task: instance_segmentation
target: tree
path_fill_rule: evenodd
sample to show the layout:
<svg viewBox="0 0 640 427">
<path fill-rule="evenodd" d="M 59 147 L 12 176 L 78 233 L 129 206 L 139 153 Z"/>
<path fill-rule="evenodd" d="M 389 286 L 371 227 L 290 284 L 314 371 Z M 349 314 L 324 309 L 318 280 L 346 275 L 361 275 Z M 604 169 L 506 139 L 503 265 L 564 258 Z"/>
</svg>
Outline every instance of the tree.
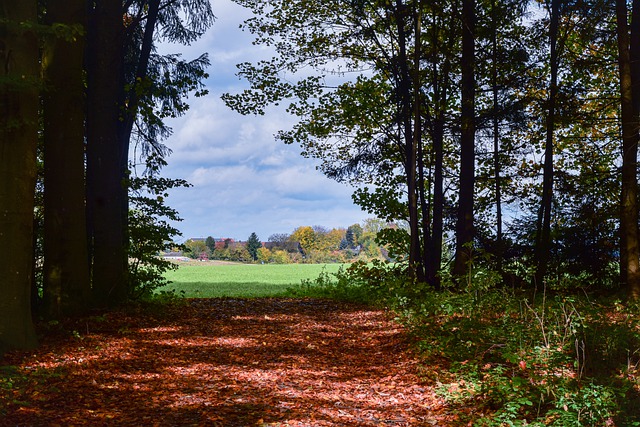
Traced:
<svg viewBox="0 0 640 427">
<path fill-rule="evenodd" d="M 248 253 L 247 247 L 243 244 L 236 243 L 231 247 L 229 248 L 228 253 L 228 258 L 230 261 L 243 262 L 247 262 L 253 259 L 252 255 Z"/>
<path fill-rule="evenodd" d="M 38 87 L 39 83 L 38 36 L 35 31 L 37 20 L 36 1 L 0 0 L 0 60 L 3 65 L 0 69 L 0 153 L 0 278 L 0 354 L 9 349 L 28 349 L 36 346 L 36 337 L 31 317 L 31 289 L 33 270 L 33 235 L 34 201 L 36 174 L 36 148 L 38 137 Z"/>
<path fill-rule="evenodd" d="M 458 203 L 458 214 L 456 228 L 456 247 L 453 274 L 457 276 L 463 276 L 470 266 L 472 257 L 474 234 L 474 203 L 475 181 L 475 93 L 476 89 L 475 76 L 475 30 L 476 23 L 475 0 L 462 0 L 462 52 L 461 59 L 462 79 L 461 108 L 461 132 L 460 141 L 461 149 L 459 194 Z"/>
<path fill-rule="evenodd" d="M 344 248 L 341 247 L 341 249 L 354 248 L 356 245 L 356 240 L 354 231 L 350 228 L 348 228 L 345 235 L 344 242 Z M 341 245 L 342 247 L 342 242 Z"/>
<path fill-rule="evenodd" d="M 483 214 L 489 218 L 487 229 L 495 228 L 495 242 L 491 248 L 482 248 L 495 255 L 495 269 L 502 274 L 505 248 L 503 207 L 508 200 L 510 179 L 508 172 L 519 155 L 509 135 L 527 123 L 524 113 L 524 101 L 518 96 L 521 86 L 525 86 L 526 72 L 529 55 L 526 44 L 530 39 L 525 26 L 516 18 L 522 15 L 530 2 L 519 0 L 491 0 L 490 8 L 485 26 L 489 34 L 486 38 L 485 45 L 478 48 L 480 52 L 489 50 L 488 56 L 478 59 L 479 77 L 485 76 L 486 92 L 491 94 L 491 99 L 486 101 L 488 108 L 488 120 L 486 125 L 477 129 L 480 136 L 484 133 L 490 142 L 491 158 L 482 158 L 483 147 L 478 147 L 478 170 L 476 174 L 478 187 L 478 204 L 482 205 L 484 181 L 486 198 L 493 192 L 494 214 L 490 214 L 491 202 L 487 201 L 487 212 L 483 212 L 482 206 L 476 208 L 476 217 L 481 223 Z M 482 73 L 482 64 L 490 64 L 489 68 Z M 482 79 L 477 83 L 481 87 L 480 93 L 484 92 Z M 484 233 L 481 229 L 479 234 L 490 234 L 488 230 Z M 483 178 L 483 165 L 486 169 Z M 481 21 L 478 26 L 483 26 Z"/>
<path fill-rule="evenodd" d="M 268 263 L 274 261 L 272 251 L 265 247 L 261 246 L 257 251 L 257 260 L 264 264 L 264 263 Z"/>
<path fill-rule="evenodd" d="M 125 226 L 129 208 L 123 209 L 127 203 L 123 197 L 126 184 L 122 168 L 122 155 L 129 156 L 121 148 L 118 131 L 121 118 L 120 94 L 124 87 L 123 75 L 124 63 L 123 43 L 124 39 L 122 2 L 118 1 L 96 0 L 89 14 L 87 60 L 87 116 L 86 121 L 87 155 L 87 205 L 90 248 L 92 287 L 94 303 L 103 306 L 120 302 L 126 298 L 127 244 Z"/>
<path fill-rule="evenodd" d="M 630 298 L 636 300 L 640 298 L 640 244 L 638 234 L 638 206 L 637 157 L 640 123 L 638 117 L 640 113 L 640 56 L 640 1 L 634 0 L 632 10 L 631 28 L 627 25 L 628 19 L 627 1 L 622 0 L 616 0 L 617 36 L 619 54 L 618 59 L 620 78 L 621 120 L 622 130 L 622 181 L 620 227 L 620 239 L 621 281 L 626 288 Z"/>
<path fill-rule="evenodd" d="M 410 228 L 408 249 L 410 269 L 420 282 L 425 280 L 424 249 L 424 231 L 418 206 L 428 206 L 427 196 L 423 193 L 425 175 L 419 173 L 423 106 L 421 60 L 422 35 L 421 19 L 426 10 L 442 9 L 420 1 L 405 1 L 310 2 L 297 1 L 285 10 L 279 8 L 278 1 L 266 2 L 270 7 L 250 1 L 236 0 L 239 4 L 252 8 L 257 17 L 247 22 L 247 27 L 256 34 L 258 42 L 274 45 L 278 55 L 271 60 L 252 64 L 241 64 L 240 75 L 251 81 L 252 89 L 234 96 L 226 95 L 225 100 L 229 106 L 243 113 L 262 113 L 266 105 L 287 98 L 296 99 L 289 110 L 303 119 L 289 132 L 283 132 L 278 135 L 285 143 L 299 142 L 307 155 L 323 159 L 322 168 L 327 175 L 338 180 L 377 184 L 388 197 L 369 197 L 365 189 L 355 196 L 356 201 L 376 213 L 385 209 L 387 219 L 407 219 Z M 289 77 L 281 78 L 280 70 L 295 72 L 307 66 L 312 67 L 318 74 L 290 83 Z M 331 74 L 344 76 L 346 71 L 357 73 L 354 81 L 324 82 L 333 78 Z M 288 12 L 296 10 L 296 22 L 291 22 Z M 358 73 L 366 68 L 370 73 Z"/>
<path fill-rule="evenodd" d="M 321 251 L 328 252 L 339 250 L 340 242 L 345 238 L 346 230 L 341 228 L 334 228 L 321 235 L 317 233 L 318 239 L 319 240 L 317 249 Z"/>
<path fill-rule="evenodd" d="M 155 166 L 171 151 L 161 143 L 172 132 L 164 123 L 165 117 L 177 117 L 187 110 L 188 106 L 182 99 L 192 90 L 198 97 L 207 93 L 202 87 L 202 80 L 207 76 L 203 68 L 209 65 L 206 53 L 190 62 L 179 59 L 179 55 L 168 55 L 162 56 L 155 54 L 155 41 L 161 39 L 188 44 L 200 37 L 214 20 L 209 0 L 182 1 L 168 0 L 134 0 L 126 3 L 124 14 L 124 47 L 123 86 L 119 93 L 119 104 L 122 110 L 118 130 L 118 148 L 121 152 L 119 169 L 120 179 L 126 182 L 129 172 L 139 159 L 133 159 L 134 165 L 129 165 L 130 146 L 134 143 L 142 161 L 148 164 L 148 159 L 156 159 Z M 123 185 L 121 197 L 123 203 L 120 209 L 126 214 L 128 207 L 128 188 Z M 127 218 L 125 214 L 125 231 L 128 230 Z"/>
<path fill-rule="evenodd" d="M 359 224 L 353 224 L 347 228 L 346 235 L 345 237 L 347 241 L 349 248 L 354 248 L 358 245 L 361 238 L 364 232 L 363 227 Z"/>
<path fill-rule="evenodd" d="M 382 230 L 388 227 L 388 223 L 382 219 L 376 218 L 368 218 L 363 221 L 363 225 L 362 230 L 363 230 L 363 234 L 370 233 L 374 235 L 378 234 Z"/>
<path fill-rule="evenodd" d="M 258 259 L 258 251 L 262 246 L 262 244 L 259 239 L 255 232 L 252 232 L 247 241 L 246 248 L 252 259 L 255 261 Z"/>
<path fill-rule="evenodd" d="M 551 215 L 553 195 L 554 169 L 553 157 L 554 151 L 554 136 L 556 121 L 556 105 L 558 93 L 558 32 L 560 8 L 560 0 L 551 0 L 549 33 L 550 47 L 549 63 L 550 69 L 549 95 L 547 102 L 546 131 L 544 158 L 542 198 L 538 215 L 535 252 L 536 264 L 535 283 L 540 286 L 546 275 L 547 267 L 551 245 Z"/>
<path fill-rule="evenodd" d="M 281 247 L 285 247 L 287 242 L 289 239 L 290 235 L 286 233 L 276 233 L 271 235 L 270 235 L 268 239 L 268 242 L 272 242 L 277 244 L 277 245 Z"/>
<path fill-rule="evenodd" d="M 551 0 L 543 3 L 549 13 L 539 19 L 525 20 L 524 15 L 532 3 L 516 0 L 426 2 L 421 0 L 330 2 L 290 1 L 284 9 L 279 1 L 236 0 L 257 14 L 245 26 L 256 35 L 256 43 L 272 45 L 277 54 L 269 60 L 240 64 L 240 74 L 252 87 L 241 94 L 224 96 L 229 105 L 240 112 L 262 114 L 268 105 L 291 100 L 289 111 L 300 119 L 292 128 L 277 135 L 285 143 L 300 143 L 305 155 L 321 159 L 321 169 L 331 178 L 360 185 L 353 199 L 372 215 L 403 226 L 383 232 L 379 239 L 399 259 L 408 262 L 418 281 L 425 280 L 438 290 L 446 237 L 456 232 L 454 275 L 467 272 L 474 247 L 487 254 L 476 261 L 504 273 L 525 263 L 526 271 L 534 271 L 536 284 L 554 277 L 586 277 L 575 268 L 587 259 L 614 259 L 605 235 L 620 221 L 622 281 L 631 289 L 637 269 L 637 177 L 638 99 L 634 98 L 636 60 L 640 20 L 634 7 L 629 24 L 628 2 L 617 2 L 619 23 L 616 27 L 611 1 L 572 2 Z M 622 170 L 615 151 L 617 107 L 612 90 L 611 65 L 620 56 L 623 150 Z M 621 191 L 621 201 L 612 202 L 610 191 Z M 615 188 L 619 169 L 622 173 L 622 190 Z M 617 28 L 621 55 L 614 55 Z M 518 212 L 520 219 L 502 214 L 505 210 Z M 591 237 L 575 231 L 585 226 Z M 617 207 L 622 209 L 617 218 L 610 215 Z"/>
<path fill-rule="evenodd" d="M 308 226 L 303 226 L 296 228 L 290 236 L 290 240 L 294 242 L 298 242 L 302 249 L 304 253 L 308 253 L 312 250 L 316 249 L 316 234 L 312 227 Z"/>
<path fill-rule="evenodd" d="M 159 256 L 159 252 L 171 250 L 174 246 L 173 242 L 176 237 L 182 234 L 169 223 L 183 220 L 179 217 L 178 212 L 165 204 L 169 189 L 180 187 L 190 187 L 185 180 L 160 177 L 155 174 L 147 174 L 140 177 L 135 176 L 130 179 L 130 207 L 128 224 L 129 228 L 128 236 L 129 240 L 128 254 L 129 258 L 129 273 L 130 283 L 128 287 L 128 297 L 133 299 L 152 295 L 154 290 L 166 284 L 165 272 L 177 268 L 176 264 Z M 149 168 L 156 167 L 149 164 Z"/>
<path fill-rule="evenodd" d="M 86 27 L 85 4 L 84 0 L 47 0 L 46 21 L 53 31 L 46 39 L 43 52 L 42 64 L 45 83 L 43 98 L 44 120 L 44 279 L 43 287 L 45 312 L 50 318 L 58 318 L 62 315 L 86 310 L 89 306 L 90 291 L 85 202 L 84 139 L 84 82 L 83 69 Z"/>
<path fill-rule="evenodd" d="M 169 151 L 160 141 L 171 133 L 162 119 L 183 114 L 188 108 L 182 99 L 193 90 L 198 96 L 206 93 L 202 88 L 202 81 L 206 76 L 204 69 L 208 64 L 206 54 L 191 62 L 180 60 L 178 55 L 161 56 L 154 54 L 154 41 L 159 39 L 188 44 L 199 38 L 214 20 L 208 0 L 189 1 L 185 0 L 131 0 L 124 3 L 104 0 L 98 0 L 90 6 L 87 71 L 88 80 L 87 149 L 87 201 L 93 270 L 92 275 L 96 301 L 104 305 L 122 301 L 127 296 L 127 243 L 129 152 L 132 136 L 145 143 L 140 148 L 142 157 L 164 157 Z"/>
<path fill-rule="evenodd" d="M 200 259 L 201 255 L 208 252 L 208 249 L 204 241 L 200 239 L 188 239 L 184 244 L 188 252 L 188 256 L 194 259 Z M 207 256 L 208 258 L 208 253 Z"/>
<path fill-rule="evenodd" d="M 205 244 L 209 250 L 209 253 L 212 255 L 214 253 L 216 244 L 214 237 L 208 236 L 205 240 Z"/>
</svg>

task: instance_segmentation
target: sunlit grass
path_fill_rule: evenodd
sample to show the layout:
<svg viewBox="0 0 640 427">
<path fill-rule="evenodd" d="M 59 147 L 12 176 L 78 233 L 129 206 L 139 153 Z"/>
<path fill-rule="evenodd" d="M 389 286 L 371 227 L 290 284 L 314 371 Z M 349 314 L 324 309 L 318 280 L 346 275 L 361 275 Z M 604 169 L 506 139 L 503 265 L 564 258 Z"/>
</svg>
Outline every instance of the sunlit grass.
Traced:
<svg viewBox="0 0 640 427">
<path fill-rule="evenodd" d="M 188 298 L 247 297 L 245 298 L 285 296 L 289 288 L 299 284 L 304 280 L 312 280 L 318 277 L 322 272 L 331 273 L 337 272 L 342 264 L 239 264 L 228 264 L 220 265 L 209 263 L 202 263 L 202 265 L 186 264 L 181 264 L 177 270 L 166 273 L 166 278 L 173 283 L 157 290 L 161 291 L 173 291 Z"/>
</svg>

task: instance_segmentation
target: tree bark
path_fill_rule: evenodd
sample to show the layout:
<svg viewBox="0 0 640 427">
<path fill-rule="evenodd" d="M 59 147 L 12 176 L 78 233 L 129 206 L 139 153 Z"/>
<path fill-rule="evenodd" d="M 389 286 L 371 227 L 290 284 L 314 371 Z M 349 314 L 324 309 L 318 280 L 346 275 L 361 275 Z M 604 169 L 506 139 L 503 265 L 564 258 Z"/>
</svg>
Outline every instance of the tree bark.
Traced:
<svg viewBox="0 0 640 427">
<path fill-rule="evenodd" d="M 37 343 L 31 316 L 31 287 L 33 271 L 33 227 L 36 172 L 36 149 L 38 134 L 38 78 L 39 74 L 38 51 L 38 38 L 33 29 L 37 21 L 36 1 L 0 0 L 0 83 L 0 296 L 0 354 L 7 349 L 27 349 L 35 347 Z"/>
<path fill-rule="evenodd" d="M 503 271 L 503 259 L 504 253 L 502 223 L 502 201 L 500 147 L 499 120 L 499 104 L 498 97 L 499 93 L 498 78 L 498 37 L 497 33 L 498 29 L 498 20 L 496 0 L 492 0 L 491 6 L 492 24 L 492 34 L 491 38 L 492 50 L 492 113 L 494 164 L 494 186 L 495 192 L 496 214 L 496 269 L 501 275 Z"/>
<path fill-rule="evenodd" d="M 87 56 L 87 75 L 88 79 L 87 100 L 87 205 L 92 264 L 92 289 L 95 304 L 102 306 L 118 303 L 127 297 L 126 281 L 127 259 L 125 229 L 122 212 L 124 179 L 121 166 L 127 160 L 122 158 L 124 152 L 119 135 L 121 114 L 119 100 L 124 87 L 123 76 L 123 17 L 121 1 L 97 0 L 90 16 Z"/>
<path fill-rule="evenodd" d="M 543 183 L 541 203 L 538 216 L 535 252 L 536 269 L 534 279 L 534 286 L 542 285 L 546 275 L 551 247 L 550 231 L 551 225 L 551 215 L 553 196 L 554 166 L 553 168 L 556 103 L 558 88 L 558 62 L 557 43 L 559 20 L 559 0 L 552 0 L 551 6 L 550 29 L 550 68 L 551 72 L 547 105 L 546 134 L 543 173 Z"/>
<path fill-rule="evenodd" d="M 639 99 L 634 99 L 634 86 L 638 84 L 638 77 L 633 71 L 631 51 L 630 47 L 639 41 L 630 39 L 640 37 L 636 27 L 640 24 L 636 18 L 639 11 L 638 1 L 634 0 L 633 7 L 634 18 L 632 25 L 631 38 L 629 33 L 627 4 L 625 0 L 616 0 L 617 31 L 618 41 L 621 105 L 622 149 L 622 178 L 620 224 L 620 243 L 621 281 L 628 293 L 629 298 L 636 300 L 640 297 L 640 247 L 638 239 L 638 209 L 637 156 L 640 122 L 638 118 L 639 111 L 638 106 Z M 634 52 L 634 57 L 639 54 Z"/>
<path fill-rule="evenodd" d="M 462 5 L 462 68 L 461 135 L 460 140 L 461 150 L 458 213 L 456 228 L 456 248 L 453 275 L 459 277 L 464 276 L 468 271 L 472 259 L 474 232 L 474 211 L 475 171 L 475 0 L 463 0 Z"/>
<path fill-rule="evenodd" d="M 45 183 L 44 202 L 44 310 L 49 317 L 58 318 L 65 314 L 74 314 L 86 310 L 89 304 L 90 293 L 85 202 L 84 165 L 84 82 L 83 78 L 84 34 L 74 34 L 74 41 L 50 36 L 45 45 L 42 62 L 46 87 L 44 95 L 44 176 Z M 84 0 L 47 0 L 47 24 L 81 25 L 84 32 L 86 25 Z"/>
<path fill-rule="evenodd" d="M 433 215 L 432 232 L 429 249 L 430 255 L 430 262 L 428 270 L 429 274 L 426 280 L 437 290 L 441 290 L 441 283 L 439 273 L 442 261 L 443 226 L 444 202 L 443 178 L 444 146 L 444 121 L 441 117 L 437 117 L 434 124 L 433 140 L 434 158 L 433 208 Z"/>
<path fill-rule="evenodd" d="M 406 45 L 408 34 L 405 27 L 406 23 L 406 5 L 400 0 L 396 0 L 394 12 L 398 35 L 398 59 L 399 67 L 397 71 L 398 79 L 398 100 L 400 111 L 397 121 L 401 129 L 400 135 L 403 140 L 404 168 L 406 176 L 408 203 L 410 235 L 409 266 L 418 282 L 425 282 L 424 266 L 422 263 L 420 237 L 420 222 L 417 181 L 417 141 L 414 135 L 416 130 L 415 125 L 415 110 L 411 107 L 414 100 L 412 93 L 412 80 L 409 68 L 410 58 L 408 54 Z"/>
<path fill-rule="evenodd" d="M 423 123 L 422 118 L 423 114 L 422 83 L 421 58 L 422 60 L 422 2 L 418 0 L 416 9 L 414 11 L 414 46 L 412 70 L 413 110 L 413 145 L 416 155 L 417 181 L 417 189 L 421 214 L 419 219 L 420 229 L 422 240 L 418 239 L 419 245 L 419 253 L 421 270 L 418 279 L 421 282 L 425 282 L 429 273 L 428 267 L 429 265 L 428 258 L 433 255 L 428 252 L 429 244 L 431 238 L 429 230 L 429 203 L 427 199 L 426 192 L 423 140 Z"/>
<path fill-rule="evenodd" d="M 433 153 L 433 197 L 431 237 L 428 248 L 429 257 L 427 281 L 437 290 L 441 289 L 440 271 L 442 262 L 442 251 L 444 231 L 444 153 L 446 113 L 447 109 L 451 67 L 452 63 L 448 56 L 452 50 L 452 46 L 455 41 L 454 37 L 450 37 L 446 48 L 444 52 L 447 57 L 442 64 L 436 61 L 431 64 L 432 69 L 431 84 L 433 88 L 432 113 L 429 118 L 431 125 L 431 134 Z M 438 34 L 444 22 L 437 23 L 435 15 L 432 24 L 433 33 L 432 40 L 438 40 Z M 438 49 L 444 49 L 441 45 Z"/>
</svg>

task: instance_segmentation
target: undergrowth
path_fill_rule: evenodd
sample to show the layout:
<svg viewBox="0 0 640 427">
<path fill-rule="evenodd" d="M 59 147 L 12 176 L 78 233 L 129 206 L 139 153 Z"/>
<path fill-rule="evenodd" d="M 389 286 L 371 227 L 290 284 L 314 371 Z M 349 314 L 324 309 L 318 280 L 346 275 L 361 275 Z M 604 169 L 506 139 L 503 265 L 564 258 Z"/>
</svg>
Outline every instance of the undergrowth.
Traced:
<svg viewBox="0 0 640 427">
<path fill-rule="evenodd" d="M 388 306 L 394 311 L 415 337 L 426 366 L 431 362 L 443 363 L 450 368 L 441 372 L 425 369 L 425 380 L 431 382 L 453 411 L 458 411 L 461 421 L 469 425 L 490 427 L 499 426 L 640 426 L 640 329 L 637 306 L 626 306 L 617 301 L 541 291 L 535 296 L 500 288 L 493 272 L 479 272 L 461 289 L 437 292 L 407 281 L 406 271 L 395 265 L 377 262 L 373 264 L 357 263 L 337 273 L 324 274 L 289 291 L 294 295 L 334 298 Z"/>
</svg>

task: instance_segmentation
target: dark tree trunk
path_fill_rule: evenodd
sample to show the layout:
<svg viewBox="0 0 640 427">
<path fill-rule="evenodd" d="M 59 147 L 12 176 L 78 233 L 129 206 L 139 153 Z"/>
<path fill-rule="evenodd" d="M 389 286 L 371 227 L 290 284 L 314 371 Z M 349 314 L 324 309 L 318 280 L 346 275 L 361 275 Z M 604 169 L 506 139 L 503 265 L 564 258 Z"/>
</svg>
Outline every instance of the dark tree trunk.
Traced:
<svg viewBox="0 0 640 427">
<path fill-rule="evenodd" d="M 398 60 L 399 64 L 398 73 L 398 100 L 400 108 L 400 116 L 397 123 L 402 127 L 402 136 L 404 144 L 404 166 L 407 187 L 410 233 L 409 266 L 415 275 L 415 279 L 419 282 L 425 282 L 424 266 L 422 263 L 420 237 L 421 236 L 417 181 L 417 140 L 415 136 L 416 128 L 415 111 L 412 107 L 412 103 L 415 98 L 412 94 L 412 90 L 419 90 L 419 88 L 412 88 L 412 80 L 409 68 L 410 58 L 407 52 L 406 42 L 408 35 L 405 27 L 406 23 L 406 7 L 400 0 L 396 0 L 395 17 L 398 33 Z"/>
<path fill-rule="evenodd" d="M 433 255 L 430 250 L 431 246 L 431 201 L 429 197 L 430 193 L 431 173 L 429 169 L 429 176 L 425 178 L 425 158 L 426 154 L 424 148 L 423 140 L 420 136 L 418 139 L 418 151 L 417 155 L 418 177 L 419 203 L 421 215 L 420 228 L 421 226 L 422 240 L 424 249 L 421 253 L 421 262 L 424 267 L 425 275 L 425 279 L 429 284 L 429 279 L 432 274 L 430 270 L 430 260 Z"/>
<path fill-rule="evenodd" d="M 458 214 L 456 229 L 456 248 L 453 275 L 460 277 L 466 274 L 472 259 L 474 232 L 474 211 L 475 163 L 475 0 L 463 0 L 462 5 L 462 81 L 461 132 L 460 143 L 461 147 L 459 199 Z"/>
<path fill-rule="evenodd" d="M 0 354 L 7 349 L 26 349 L 35 347 L 37 343 L 31 316 L 31 287 L 33 271 L 33 230 L 36 169 L 36 148 L 38 136 L 38 38 L 33 29 L 37 21 L 36 1 L 0 0 L 0 90 Z"/>
<path fill-rule="evenodd" d="M 428 282 L 438 291 L 441 287 L 440 277 L 438 273 L 441 267 L 442 259 L 443 227 L 444 201 L 443 179 L 444 145 L 444 120 L 439 117 L 435 119 L 433 138 L 434 162 L 433 203 L 433 215 L 432 232 L 429 250 L 430 254 L 430 258 Z"/>
<path fill-rule="evenodd" d="M 126 164 L 125 154 L 119 136 L 121 114 L 119 100 L 124 87 L 123 78 L 123 17 L 121 1 L 97 0 L 90 16 L 87 61 L 88 88 L 87 93 L 87 201 L 90 242 L 91 246 L 93 298 L 96 304 L 102 306 L 121 302 L 127 295 L 126 283 L 127 257 L 124 222 L 122 212 L 124 204 L 122 187 L 126 185 L 122 172 L 122 163 Z"/>
<path fill-rule="evenodd" d="M 503 258 L 504 254 L 502 224 L 501 173 L 500 148 L 499 121 L 499 104 L 498 97 L 499 93 L 498 80 L 498 45 L 497 40 L 498 22 L 496 1 L 493 0 L 491 8 L 492 18 L 492 36 L 491 40 L 492 46 L 492 110 L 493 139 L 494 163 L 494 180 L 496 211 L 496 269 L 501 275 L 503 268 Z"/>
<path fill-rule="evenodd" d="M 417 7 L 415 11 L 414 22 L 414 51 L 412 76 L 413 104 L 414 109 L 413 114 L 413 126 L 414 130 L 413 135 L 414 140 L 413 143 L 416 153 L 417 183 L 417 188 L 419 199 L 419 207 L 421 215 L 419 220 L 421 237 L 421 244 L 419 238 L 419 252 L 421 272 L 417 279 L 421 282 L 425 282 L 429 273 L 428 268 L 429 264 L 428 260 L 433 255 L 428 252 L 428 243 L 431 239 L 429 227 L 430 218 L 429 209 L 429 203 L 426 193 L 425 171 L 423 141 L 423 123 L 422 119 L 423 113 L 423 102 L 421 90 L 422 86 L 422 75 L 420 63 L 422 56 L 422 43 L 421 39 L 422 29 L 422 2 L 418 1 Z"/>
<path fill-rule="evenodd" d="M 549 88 L 549 96 L 547 102 L 546 134 L 543 171 L 543 183 L 541 203 L 538 215 L 535 252 L 536 269 L 534 278 L 535 286 L 541 285 L 547 273 L 547 265 L 550 257 L 551 243 L 550 233 L 551 225 L 551 214 L 553 198 L 553 190 L 554 172 L 553 163 L 556 104 L 558 89 L 558 60 L 557 43 L 559 19 L 559 0 L 552 0 L 551 6 L 550 29 L 550 66 L 551 74 Z"/>
<path fill-rule="evenodd" d="M 77 34 L 74 41 L 52 37 L 47 40 L 42 61 L 46 86 L 44 97 L 44 168 L 45 185 L 44 202 L 44 293 L 45 313 L 52 318 L 58 318 L 62 315 L 81 312 L 89 306 L 90 288 L 88 263 L 84 174 L 84 90 L 83 71 L 84 35 Z M 84 0 L 47 0 L 47 24 L 61 23 L 68 25 L 78 24 L 86 28 Z"/>
<path fill-rule="evenodd" d="M 441 289 L 440 271 L 442 262 L 442 251 L 444 227 L 444 179 L 443 172 L 444 158 L 445 114 L 447 107 L 449 76 L 451 68 L 451 63 L 449 59 L 445 59 L 444 63 L 432 63 L 431 83 L 433 88 L 433 112 L 430 117 L 433 154 L 433 196 L 431 237 L 428 248 L 429 257 L 427 282 L 437 290 Z M 434 17 L 432 40 L 438 40 L 438 35 L 442 22 L 438 26 Z M 450 37 L 447 51 L 451 53 L 454 37 Z"/>
<path fill-rule="evenodd" d="M 640 122 L 638 118 L 640 97 L 634 99 L 639 90 L 633 87 L 640 83 L 638 74 L 633 71 L 632 60 L 638 56 L 637 52 L 631 53 L 631 46 L 636 47 L 640 36 L 637 27 L 640 23 L 636 17 L 640 12 L 640 6 L 638 1 L 634 0 L 631 38 L 629 34 L 627 5 L 625 0 L 616 0 L 617 31 L 618 41 L 621 100 L 622 150 L 622 177 L 620 235 L 621 280 L 628 292 L 629 298 L 636 300 L 640 297 L 640 248 L 638 238 L 638 213 L 637 154 Z"/>
</svg>

